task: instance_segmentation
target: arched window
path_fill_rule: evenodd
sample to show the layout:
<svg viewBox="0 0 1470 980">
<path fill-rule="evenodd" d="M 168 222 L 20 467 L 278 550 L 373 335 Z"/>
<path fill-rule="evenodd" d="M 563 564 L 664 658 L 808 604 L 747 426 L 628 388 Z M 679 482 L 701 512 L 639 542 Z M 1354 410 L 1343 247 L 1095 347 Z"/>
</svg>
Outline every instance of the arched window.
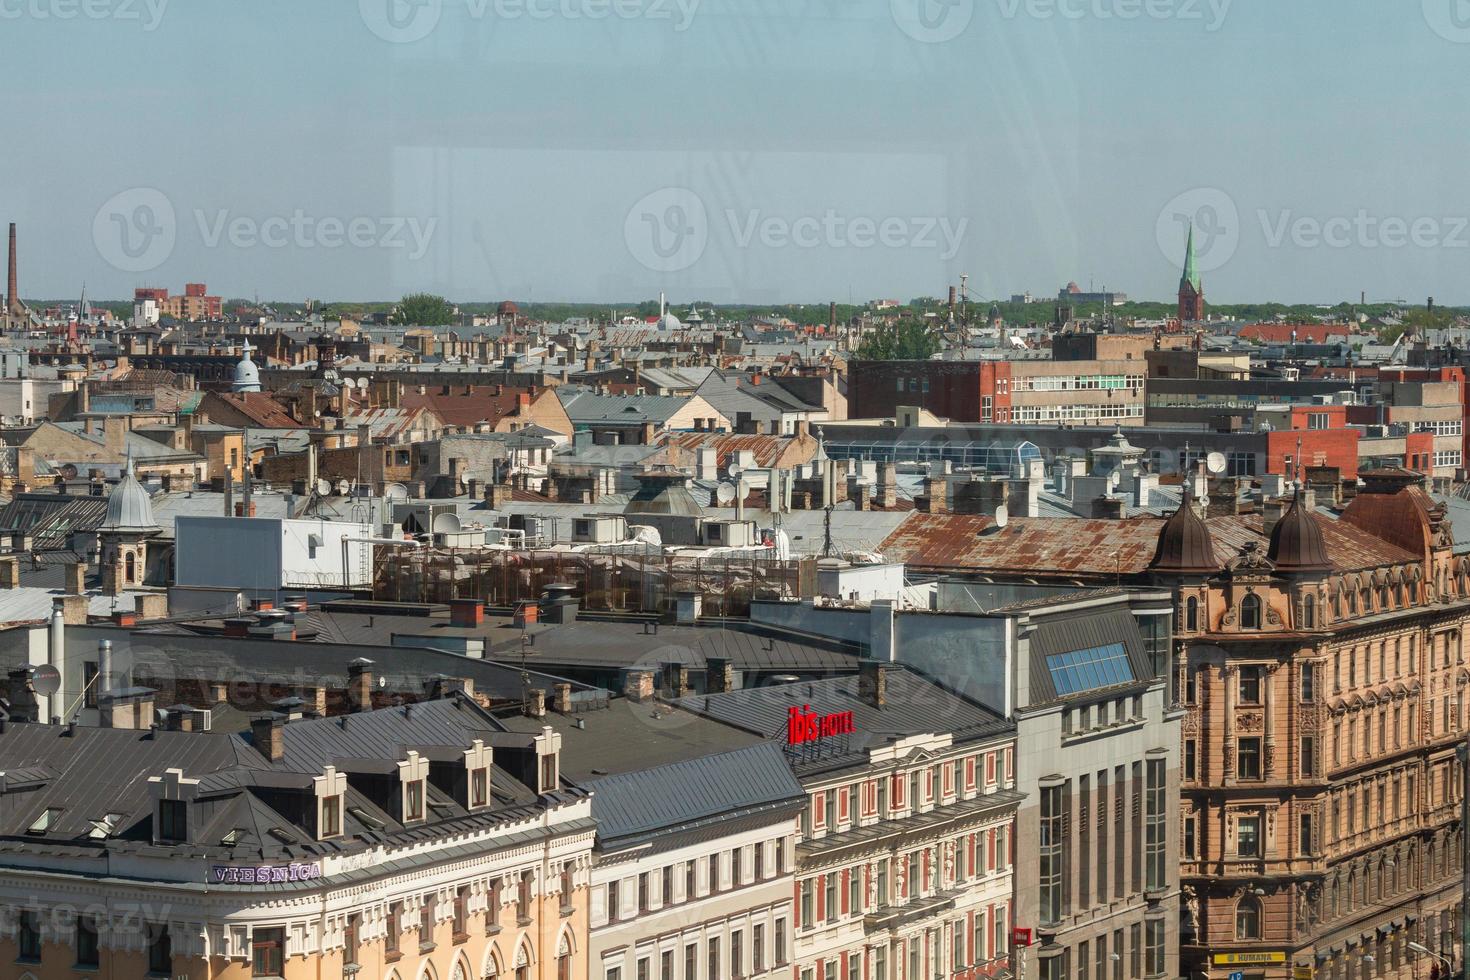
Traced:
<svg viewBox="0 0 1470 980">
<path fill-rule="evenodd" d="M 1237 940 L 1261 939 L 1262 910 L 1260 901 L 1254 895 L 1247 895 L 1241 899 L 1237 906 L 1236 915 L 1236 936 Z"/>
<path fill-rule="evenodd" d="M 559 942 L 557 952 L 557 980 L 571 980 L 572 974 L 572 952 L 570 940 L 565 931 Z"/>
<path fill-rule="evenodd" d="M 129 584 L 134 584 L 136 580 L 136 573 L 135 556 L 130 551 L 125 558 L 125 581 Z"/>
<path fill-rule="evenodd" d="M 1311 594 L 1304 595 L 1302 606 L 1302 627 L 1306 629 L 1311 629 L 1315 628 L 1315 597 Z"/>
<path fill-rule="evenodd" d="M 1192 632 L 1198 630 L 1198 601 L 1196 597 L 1191 596 L 1186 599 L 1185 612 L 1186 630 Z"/>
<path fill-rule="evenodd" d="M 1240 624 L 1242 629 L 1259 629 L 1261 625 L 1261 600 L 1256 594 L 1252 593 L 1247 595 L 1241 600 L 1240 615 Z"/>
</svg>

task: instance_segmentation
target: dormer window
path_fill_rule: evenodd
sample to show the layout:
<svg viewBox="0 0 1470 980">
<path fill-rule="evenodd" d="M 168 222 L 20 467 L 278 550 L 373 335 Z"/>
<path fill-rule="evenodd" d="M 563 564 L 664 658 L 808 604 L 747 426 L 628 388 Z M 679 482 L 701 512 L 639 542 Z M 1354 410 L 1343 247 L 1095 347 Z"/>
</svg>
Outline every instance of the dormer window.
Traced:
<svg viewBox="0 0 1470 980">
<path fill-rule="evenodd" d="M 158 822 L 157 839 L 164 842 L 183 842 L 188 840 L 187 825 L 187 803 L 179 800 L 159 800 L 157 815 Z"/>
<path fill-rule="evenodd" d="M 544 755 L 540 761 L 540 787 L 539 792 L 546 793 L 556 790 L 558 785 L 557 760 L 556 755 Z"/>
<path fill-rule="evenodd" d="M 409 781 L 405 785 L 404 809 L 405 817 L 405 822 L 421 820 L 424 818 L 424 795 L 425 789 L 423 779 Z"/>
<path fill-rule="evenodd" d="M 471 772 L 470 787 L 470 806 L 474 808 L 487 806 L 489 802 L 489 783 L 488 770 L 484 768 L 477 768 Z"/>
<path fill-rule="evenodd" d="M 331 795 L 321 799 L 320 829 L 319 838 L 324 839 L 340 836 L 343 832 L 342 823 L 342 799 L 340 795 Z"/>
</svg>

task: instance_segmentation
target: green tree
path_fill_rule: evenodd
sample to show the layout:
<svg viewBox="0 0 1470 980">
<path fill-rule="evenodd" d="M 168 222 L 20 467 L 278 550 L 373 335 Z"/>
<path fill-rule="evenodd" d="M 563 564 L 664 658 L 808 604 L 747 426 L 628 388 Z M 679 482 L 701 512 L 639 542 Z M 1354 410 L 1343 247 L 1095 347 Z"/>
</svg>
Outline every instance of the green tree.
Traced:
<svg viewBox="0 0 1470 980">
<path fill-rule="evenodd" d="M 925 323 L 914 320 L 904 320 L 891 326 L 881 325 L 876 327 L 863 339 L 856 353 L 858 360 L 927 360 L 940 349 L 940 342 Z"/>
<path fill-rule="evenodd" d="M 402 300 L 391 316 L 391 322 L 397 325 L 414 326 L 441 326 L 451 324 L 455 318 L 453 308 L 444 297 L 426 293 L 417 293 L 404 296 Z"/>
</svg>

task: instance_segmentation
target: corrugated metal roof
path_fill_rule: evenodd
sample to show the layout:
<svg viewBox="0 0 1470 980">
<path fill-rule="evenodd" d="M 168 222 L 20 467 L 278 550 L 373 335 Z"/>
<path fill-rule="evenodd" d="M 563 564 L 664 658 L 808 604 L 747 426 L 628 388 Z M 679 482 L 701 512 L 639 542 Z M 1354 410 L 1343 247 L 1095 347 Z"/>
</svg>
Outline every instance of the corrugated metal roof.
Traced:
<svg viewBox="0 0 1470 980">
<path fill-rule="evenodd" d="M 591 781 L 594 815 L 599 823 L 599 835 L 605 842 L 709 819 L 735 817 L 753 807 L 806 799 L 804 789 L 792 774 L 780 749 L 772 742 L 733 751 Z"/>
<path fill-rule="evenodd" d="M 816 681 L 742 689 L 737 691 L 679 699 L 676 703 L 685 709 L 783 742 L 790 708 L 806 708 L 820 716 L 852 711 L 855 733 L 823 740 L 808 747 L 785 750 L 789 765 L 799 773 L 842 767 L 867 758 L 868 752 L 894 739 L 919 734 L 952 734 L 956 742 L 1000 736 L 1015 730 L 1003 717 L 901 665 L 891 665 L 887 672 L 886 697 L 882 708 L 859 694 L 860 676 L 855 674 Z"/>
</svg>

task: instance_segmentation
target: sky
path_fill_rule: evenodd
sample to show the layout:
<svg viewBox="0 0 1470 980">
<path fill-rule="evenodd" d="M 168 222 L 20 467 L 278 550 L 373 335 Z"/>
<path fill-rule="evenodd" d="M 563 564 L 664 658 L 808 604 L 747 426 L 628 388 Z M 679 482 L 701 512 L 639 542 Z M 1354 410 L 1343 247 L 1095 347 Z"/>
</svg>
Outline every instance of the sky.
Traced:
<svg viewBox="0 0 1470 980">
<path fill-rule="evenodd" d="M 966 275 L 972 298 L 1049 297 L 1069 281 L 1162 301 L 1174 296 L 1190 221 L 1210 302 L 1470 301 L 1470 195 L 1464 175 L 1470 152 L 1470 0 L 608 0 L 0 0 L 5 83 L 0 90 L 0 220 L 19 224 L 22 296 L 128 298 L 135 287 L 207 282 L 213 294 L 281 300 L 387 300 L 426 290 L 460 301 L 636 303 L 666 293 L 672 303 L 820 303 L 940 295 Z"/>
</svg>

